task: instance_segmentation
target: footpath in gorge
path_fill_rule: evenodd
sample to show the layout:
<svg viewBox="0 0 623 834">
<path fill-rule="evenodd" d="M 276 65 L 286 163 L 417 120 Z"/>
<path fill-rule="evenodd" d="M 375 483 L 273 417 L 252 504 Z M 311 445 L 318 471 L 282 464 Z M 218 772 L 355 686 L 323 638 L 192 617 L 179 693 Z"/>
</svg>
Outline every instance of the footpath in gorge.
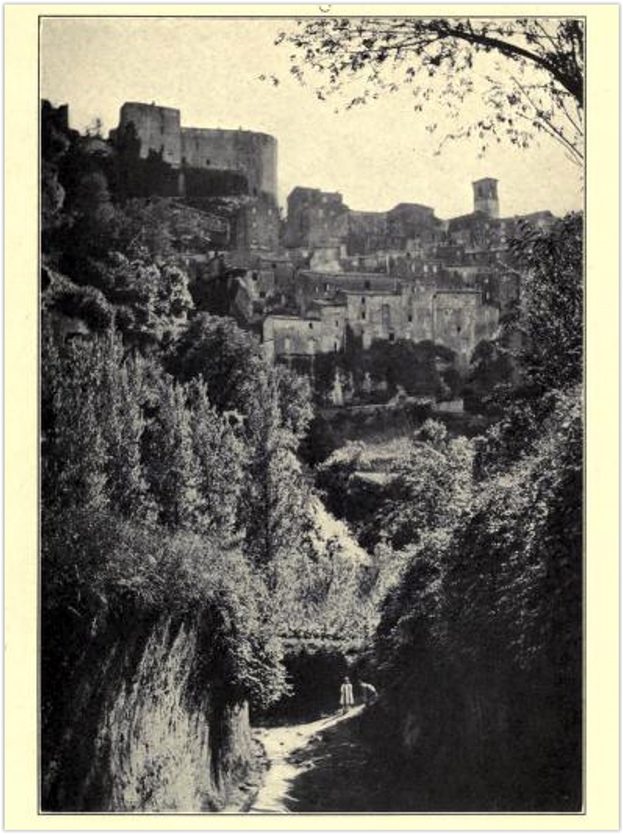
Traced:
<svg viewBox="0 0 623 834">
<path fill-rule="evenodd" d="M 306 723 L 256 729 L 255 737 L 265 752 L 266 767 L 261 784 L 254 797 L 237 809 L 253 814 L 356 812 L 382 811 L 386 805 L 382 764 L 375 760 L 361 733 L 361 721 L 365 707 L 357 706 L 344 715 L 339 713 Z"/>
</svg>

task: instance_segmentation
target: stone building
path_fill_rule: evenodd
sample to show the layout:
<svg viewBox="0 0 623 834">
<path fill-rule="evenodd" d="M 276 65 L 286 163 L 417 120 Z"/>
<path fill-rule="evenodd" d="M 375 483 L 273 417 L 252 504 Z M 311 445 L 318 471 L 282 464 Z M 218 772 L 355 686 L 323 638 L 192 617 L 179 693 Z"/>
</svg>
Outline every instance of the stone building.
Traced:
<svg viewBox="0 0 623 834">
<path fill-rule="evenodd" d="M 277 202 L 277 140 L 267 134 L 245 130 L 183 127 L 179 109 L 137 102 L 127 102 L 121 107 L 118 127 L 111 132 L 110 140 L 124 161 L 124 179 L 128 196 L 175 196 L 185 199 L 201 209 L 213 212 L 225 211 L 231 231 L 226 246 L 233 249 L 274 251 L 279 247 L 280 220 Z M 231 198 L 238 198 L 233 212 Z M 223 206 L 222 200 L 231 202 Z"/>
<path fill-rule="evenodd" d="M 311 358 L 320 353 L 336 353 L 343 349 L 346 329 L 346 310 L 344 305 L 339 303 L 317 304 L 316 309 L 305 316 L 268 313 L 263 320 L 262 338 L 266 357 L 272 360 L 276 358 L 304 357 Z"/>
<path fill-rule="evenodd" d="M 263 339 L 268 357 L 312 356 L 318 353 L 335 352 L 343 348 L 347 328 L 360 339 L 365 350 L 376 340 L 392 342 L 401 339 L 415 342 L 430 341 L 448 348 L 456 354 L 458 367 L 465 369 L 478 342 L 492 338 L 499 324 L 499 308 L 483 302 L 481 291 L 474 289 L 441 289 L 400 283 L 397 287 L 345 288 L 330 291 L 321 298 L 310 297 L 299 314 L 280 315 L 278 311 L 266 314 L 263 320 Z"/>
<path fill-rule="evenodd" d="M 499 203 L 497 189 L 498 180 L 493 178 L 483 178 L 473 183 L 474 197 L 474 211 L 483 213 L 490 217 L 499 218 Z"/>
<path fill-rule="evenodd" d="M 305 356 L 342 350 L 347 329 L 360 339 L 364 350 L 378 340 L 390 342 L 405 339 L 414 342 L 430 341 L 454 351 L 457 369 L 465 369 L 478 342 L 494 337 L 502 314 L 519 299 L 522 277 L 514 266 L 508 243 L 523 222 L 544 227 L 555 220 L 549 211 L 519 217 L 500 218 L 498 180 L 486 177 L 473 183 L 473 212 L 446 220 L 437 219 L 433 208 L 413 203 L 401 203 L 386 212 L 361 212 L 350 210 L 339 193 L 299 187 L 290 194 L 283 241 L 287 253 L 295 260 L 303 260 L 309 265 L 296 270 L 289 288 L 280 287 L 291 308 L 281 316 L 277 299 L 263 319 L 264 340 L 268 355 L 275 357 Z"/>
<path fill-rule="evenodd" d="M 411 242 L 415 249 L 425 243 L 438 240 L 443 224 L 435 215 L 433 209 L 423 205 L 402 203 L 387 212 L 353 211 L 343 201 L 342 195 L 336 192 L 324 192 L 318 189 L 296 187 L 288 197 L 288 208 L 284 234 L 284 244 L 287 249 L 297 250 L 316 255 L 320 252 L 325 252 L 325 260 L 332 262 L 373 255 L 379 252 L 404 251 Z"/>
<path fill-rule="evenodd" d="M 162 155 L 162 159 L 175 168 L 212 169 L 241 173 L 246 180 L 249 194 L 253 197 L 265 192 L 277 200 L 277 140 L 270 135 L 240 129 L 234 130 L 207 128 L 181 127 L 181 114 L 178 109 L 136 102 L 126 102 L 121 108 L 118 128 L 113 133 L 113 137 L 121 137 L 131 124 L 140 141 L 140 155 L 144 160 L 152 153 Z"/>
</svg>

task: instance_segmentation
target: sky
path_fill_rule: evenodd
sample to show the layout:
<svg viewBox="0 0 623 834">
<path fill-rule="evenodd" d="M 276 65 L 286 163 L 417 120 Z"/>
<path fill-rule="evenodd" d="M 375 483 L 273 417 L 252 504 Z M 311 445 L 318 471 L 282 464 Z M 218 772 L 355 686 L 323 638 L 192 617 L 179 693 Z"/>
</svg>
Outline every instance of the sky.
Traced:
<svg viewBox="0 0 623 834">
<path fill-rule="evenodd" d="M 435 155 L 436 143 L 425 128 L 431 117 L 414 112 L 412 96 L 403 91 L 348 111 L 334 112 L 339 100 L 318 101 L 310 87 L 302 87 L 289 73 L 288 46 L 274 46 L 274 38 L 285 23 L 275 19 L 225 18 L 43 18 L 41 29 L 41 96 L 56 105 L 68 103 L 71 127 L 81 130 L 100 117 L 106 132 L 117 125 L 121 105 L 128 100 L 179 108 L 183 127 L 241 128 L 274 134 L 278 141 L 279 197 L 281 204 L 296 185 L 341 192 L 345 203 L 355 210 L 384 211 L 401 202 L 417 202 L 433 207 L 441 219 L 472 211 L 472 181 L 487 176 L 497 177 L 502 217 L 550 208 L 557 216 L 582 207 L 582 188 L 577 168 L 566 160 L 559 146 L 545 138 L 541 146 L 526 150 L 500 144 L 478 160 L 477 148 L 464 140 L 447 144 L 439 157 Z M 273 74 L 282 79 L 278 87 L 258 77 Z"/>
</svg>

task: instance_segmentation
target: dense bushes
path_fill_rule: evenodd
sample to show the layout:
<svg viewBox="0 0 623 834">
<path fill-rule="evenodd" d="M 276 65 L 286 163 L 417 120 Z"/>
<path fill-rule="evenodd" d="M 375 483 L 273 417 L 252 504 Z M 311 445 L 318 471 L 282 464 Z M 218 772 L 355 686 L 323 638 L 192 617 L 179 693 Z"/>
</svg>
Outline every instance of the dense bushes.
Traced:
<svg viewBox="0 0 623 834">
<path fill-rule="evenodd" d="M 157 357 L 145 358 L 125 346 L 112 330 L 102 338 L 65 342 L 45 326 L 42 401 L 43 454 L 43 595 L 48 618 L 70 609 L 95 632 L 123 613 L 184 617 L 211 606 L 220 610 L 232 638 L 221 654 L 229 665 L 227 679 L 239 697 L 268 702 L 285 691 L 276 638 L 296 624 L 338 631 L 358 606 L 361 568 L 319 532 L 312 489 L 295 453 L 311 416 L 307 385 L 285 370 L 267 367 L 257 352 L 254 341 L 229 323 L 208 318 L 197 321 L 205 337 L 190 359 L 182 341 L 177 348 L 176 379 L 163 371 Z M 238 356 L 237 363 L 225 363 L 225 357 Z M 212 400 L 214 387 L 221 395 Z"/>
<path fill-rule="evenodd" d="M 398 589 L 388 598 L 377 639 L 377 669 L 386 698 L 387 719 L 393 724 L 416 781 L 426 784 L 433 807 L 476 810 L 577 810 L 581 801 L 581 708 L 582 444 L 581 417 L 577 400 L 570 395 L 560 399 L 535 448 L 505 472 L 489 480 L 470 509 L 449 534 L 426 538 Z"/>
<path fill-rule="evenodd" d="M 465 446 L 462 467 L 464 488 L 454 492 L 462 478 L 444 479 L 451 457 L 432 433 L 424 442 L 431 450 L 413 460 L 393 501 L 400 532 L 413 548 L 400 582 L 388 594 L 376 638 L 375 664 L 383 695 L 378 707 L 375 742 L 401 775 L 401 798 L 412 810 L 529 811 L 579 811 L 582 803 L 582 485 L 583 446 L 581 381 L 581 221 L 569 216 L 548 232 L 527 230 L 515 247 L 530 272 L 517 323 L 524 335 L 521 388 L 498 398 L 503 415 L 485 436 Z"/>
</svg>

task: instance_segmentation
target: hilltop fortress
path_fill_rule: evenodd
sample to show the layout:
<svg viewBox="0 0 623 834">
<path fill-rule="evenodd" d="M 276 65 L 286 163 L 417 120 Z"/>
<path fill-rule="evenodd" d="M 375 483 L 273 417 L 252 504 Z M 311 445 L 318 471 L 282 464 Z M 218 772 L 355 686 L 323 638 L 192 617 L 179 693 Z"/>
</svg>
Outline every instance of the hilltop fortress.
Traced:
<svg viewBox="0 0 623 834">
<path fill-rule="evenodd" d="M 454 218 L 438 218 L 433 207 L 404 202 L 387 211 L 355 211 L 346 204 L 341 194 L 297 185 L 287 198 L 287 217 L 281 219 L 277 202 L 277 139 L 264 133 L 208 127 L 183 127 L 179 109 L 129 101 L 121 107 L 118 125 L 105 140 L 100 137 L 81 137 L 84 147 L 99 155 L 114 157 L 120 194 L 129 197 L 168 197 L 201 214 L 208 224 L 210 253 L 195 251 L 184 252 L 193 281 L 207 291 L 217 282 L 227 285 L 229 311 L 241 325 L 260 334 L 268 357 L 307 368 L 313 376 L 316 355 L 342 353 L 349 337 L 354 337 L 365 351 L 376 342 L 431 342 L 452 352 L 456 370 L 465 370 L 478 343 L 496 335 L 502 314 L 519 298 L 522 278 L 507 244 L 523 221 L 545 227 L 555 220 L 548 210 L 521 217 L 502 217 L 497 179 L 488 177 L 472 183 L 472 211 Z M 42 129 L 68 130 L 67 106 L 56 109 L 44 102 Z"/>
<path fill-rule="evenodd" d="M 121 107 L 119 125 L 112 135 L 113 140 L 119 141 L 132 127 L 140 143 L 140 157 L 145 160 L 151 153 L 160 154 L 162 159 L 173 168 L 182 172 L 180 179 L 180 193 L 184 193 L 183 170 L 215 170 L 235 172 L 244 175 L 248 192 L 254 196 L 264 192 L 277 200 L 277 140 L 270 135 L 244 130 L 227 130 L 212 128 L 181 127 L 181 111 L 172 108 L 133 102 L 127 102 Z"/>
</svg>

